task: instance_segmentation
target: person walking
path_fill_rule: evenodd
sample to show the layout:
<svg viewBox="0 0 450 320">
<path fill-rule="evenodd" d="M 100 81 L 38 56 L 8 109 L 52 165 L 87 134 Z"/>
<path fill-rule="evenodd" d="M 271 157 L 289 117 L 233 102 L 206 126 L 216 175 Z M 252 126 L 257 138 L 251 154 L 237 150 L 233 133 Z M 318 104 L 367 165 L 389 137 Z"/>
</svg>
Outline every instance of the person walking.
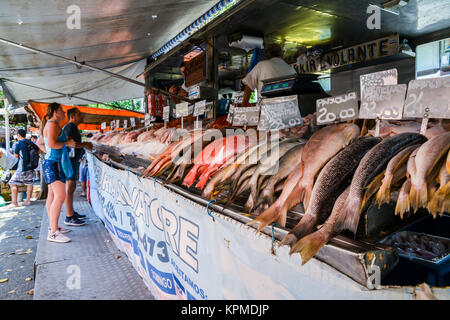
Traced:
<svg viewBox="0 0 450 320">
<path fill-rule="evenodd" d="M 11 188 L 12 196 L 12 205 L 18 207 L 19 205 L 17 200 L 18 196 L 18 186 L 21 186 L 23 183 L 27 188 L 27 192 L 26 201 L 22 204 L 27 206 L 31 204 L 31 199 L 33 187 L 33 183 L 34 169 L 31 162 L 31 149 L 34 148 L 34 144 L 30 140 L 26 139 L 26 131 L 23 129 L 19 129 L 17 132 L 17 138 L 18 142 L 15 144 L 13 154 L 14 152 L 14 157 L 19 159 L 17 169 L 9 182 Z"/>
<path fill-rule="evenodd" d="M 72 108 L 68 110 L 67 114 L 69 121 L 64 127 L 63 130 L 67 138 L 74 140 L 77 144 L 76 148 L 71 148 L 70 157 L 73 171 L 73 175 L 71 177 L 67 177 L 66 186 L 66 200 L 65 198 L 66 215 L 65 224 L 75 226 L 80 226 L 84 224 L 82 220 L 86 219 L 86 216 L 74 211 L 73 204 L 73 198 L 79 176 L 80 161 L 84 153 L 84 149 L 82 148 L 92 149 L 92 144 L 88 142 L 82 143 L 82 138 L 77 126 L 83 122 L 83 117 L 80 111 L 76 108 Z"/>
<path fill-rule="evenodd" d="M 65 243 L 71 240 L 63 234 L 71 230 L 57 226 L 62 206 L 66 196 L 66 191 L 65 186 L 66 178 L 62 168 L 61 162 L 63 149 L 65 146 L 72 147 L 76 146 L 75 141 L 66 137 L 59 124 L 65 117 L 65 113 L 60 104 L 56 103 L 52 103 L 47 106 L 46 114 L 42 120 L 40 133 L 43 141 L 44 146 L 40 146 L 40 150 L 45 150 L 46 154 L 42 166 L 42 171 L 45 181 L 48 185 L 48 193 L 46 205 L 50 226 L 47 240 L 60 243 Z"/>
</svg>

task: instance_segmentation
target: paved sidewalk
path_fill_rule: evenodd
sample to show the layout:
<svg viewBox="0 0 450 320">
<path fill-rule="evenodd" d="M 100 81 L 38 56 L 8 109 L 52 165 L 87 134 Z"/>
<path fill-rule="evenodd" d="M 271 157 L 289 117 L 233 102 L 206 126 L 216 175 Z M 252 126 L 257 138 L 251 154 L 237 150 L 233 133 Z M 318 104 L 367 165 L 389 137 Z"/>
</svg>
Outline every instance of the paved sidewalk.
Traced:
<svg viewBox="0 0 450 320">
<path fill-rule="evenodd" d="M 88 202 L 83 198 L 76 197 L 74 201 L 75 211 L 87 215 L 86 225 L 79 227 L 70 227 L 63 224 L 66 211 L 61 212 L 60 225 L 71 229 L 72 231 L 66 234 L 72 241 L 64 244 L 47 241 L 48 219 L 46 211 L 43 216 L 36 258 L 36 280 L 34 294 L 34 300 L 118 300 L 154 299 L 141 278 L 132 266 L 125 253 L 120 252 L 114 244 L 101 221 L 92 210 Z"/>
</svg>

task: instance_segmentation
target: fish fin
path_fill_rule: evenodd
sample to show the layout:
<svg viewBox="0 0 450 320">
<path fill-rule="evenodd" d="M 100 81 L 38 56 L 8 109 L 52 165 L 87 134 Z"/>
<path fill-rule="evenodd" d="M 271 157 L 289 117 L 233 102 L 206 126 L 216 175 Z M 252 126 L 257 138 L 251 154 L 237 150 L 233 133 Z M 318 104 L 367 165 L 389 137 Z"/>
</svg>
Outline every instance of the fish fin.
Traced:
<svg viewBox="0 0 450 320">
<path fill-rule="evenodd" d="M 343 218 L 341 222 L 338 227 L 339 231 L 345 230 L 349 230 L 354 234 L 356 233 L 359 222 L 361 210 L 360 212 L 361 204 L 357 197 L 353 197 L 349 194 L 341 210 L 341 214 Z"/>
<path fill-rule="evenodd" d="M 292 246 L 298 241 L 297 237 L 292 233 L 288 233 L 282 240 L 279 245 L 280 247 L 286 245 L 291 247 L 291 249 L 292 251 Z M 290 250 L 289 254 L 291 255 L 292 254 Z"/>
<path fill-rule="evenodd" d="M 299 240 L 291 249 L 292 253 L 299 252 L 302 258 L 302 265 L 305 265 L 310 259 L 314 257 L 317 253 L 331 238 L 331 233 L 324 232 L 319 230 Z"/>
<path fill-rule="evenodd" d="M 365 187 L 367 189 L 365 193 L 364 192 L 363 200 L 361 206 L 361 211 L 363 209 L 366 203 L 379 188 L 385 172 L 383 170 L 383 172 L 376 176 L 370 183 L 370 184 Z"/>
<path fill-rule="evenodd" d="M 411 180 L 408 178 L 403 184 L 400 190 L 400 193 L 396 204 L 395 211 L 395 215 L 399 215 L 402 220 L 403 218 L 404 213 L 406 213 L 410 211 L 409 191 L 410 191 L 411 184 Z"/>
<path fill-rule="evenodd" d="M 378 204 L 378 207 L 381 207 L 382 204 L 391 202 L 390 201 L 390 189 L 393 177 L 393 175 L 389 175 L 384 177 L 382 184 L 377 193 L 375 199 L 375 203 Z"/>
<path fill-rule="evenodd" d="M 446 211 L 450 208 L 445 208 L 447 200 L 450 195 L 450 181 L 440 188 L 434 193 L 433 197 L 427 206 L 428 211 L 435 217 L 439 213 L 443 214 L 442 213 Z"/>
<path fill-rule="evenodd" d="M 411 187 L 409 195 L 409 200 L 414 211 L 415 214 L 419 208 L 426 207 L 427 202 L 428 198 L 428 192 L 427 183 L 424 181 L 419 187 L 415 184 L 411 184 Z"/>
</svg>

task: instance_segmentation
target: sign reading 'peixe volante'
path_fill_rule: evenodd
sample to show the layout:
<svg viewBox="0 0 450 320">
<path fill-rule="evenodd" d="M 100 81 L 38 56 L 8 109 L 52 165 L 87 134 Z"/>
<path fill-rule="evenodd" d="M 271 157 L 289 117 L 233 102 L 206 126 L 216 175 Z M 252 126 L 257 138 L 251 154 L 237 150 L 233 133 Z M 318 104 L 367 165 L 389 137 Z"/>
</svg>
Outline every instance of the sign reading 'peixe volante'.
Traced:
<svg viewBox="0 0 450 320">
<path fill-rule="evenodd" d="M 399 34 L 393 35 L 347 48 L 324 54 L 322 57 L 310 59 L 303 63 L 297 63 L 290 65 L 299 73 L 313 73 L 356 63 L 377 59 L 383 57 L 397 54 L 399 49 Z"/>
</svg>

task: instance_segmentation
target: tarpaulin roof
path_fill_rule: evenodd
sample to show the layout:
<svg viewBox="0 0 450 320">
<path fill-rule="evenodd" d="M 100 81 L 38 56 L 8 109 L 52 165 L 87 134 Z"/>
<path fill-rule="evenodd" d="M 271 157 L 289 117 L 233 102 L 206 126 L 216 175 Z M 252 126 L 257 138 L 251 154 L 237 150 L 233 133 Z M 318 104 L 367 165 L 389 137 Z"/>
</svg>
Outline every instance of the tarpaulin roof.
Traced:
<svg viewBox="0 0 450 320">
<path fill-rule="evenodd" d="M 133 79 L 144 70 L 146 57 L 160 48 L 205 12 L 215 5 L 218 0 L 122 0 L 118 1 L 102 0 L 79 0 L 75 2 L 68 0 L 51 1 L 1 0 L 0 5 L 0 37 L 12 41 L 97 67 L 106 69 Z M 5 78 L 5 84 L 17 101 L 35 100 L 71 104 L 85 104 L 86 101 L 70 96 L 74 95 L 103 102 L 115 101 L 140 97 L 144 95 L 143 87 L 100 73 L 86 69 L 56 58 L 30 52 L 0 42 L 0 78 Z M 62 95 L 22 85 L 29 84 L 63 93 Z M 80 29 L 76 24 L 77 11 L 80 15 Z"/>
<path fill-rule="evenodd" d="M 101 123 L 105 122 L 109 125 L 112 120 L 121 120 L 121 124 L 123 124 L 123 120 L 127 120 L 132 117 L 143 119 L 144 115 L 140 113 L 130 111 L 111 109 L 95 108 L 80 106 L 66 105 L 62 105 L 63 110 L 66 112 L 70 109 L 76 107 L 83 114 L 84 118 L 83 124 L 81 124 L 78 126 L 80 130 L 99 130 L 101 127 Z M 41 121 L 45 114 L 48 103 L 30 101 L 29 105 Z M 68 121 L 67 114 L 65 120 L 61 124 L 63 127 Z"/>
</svg>

